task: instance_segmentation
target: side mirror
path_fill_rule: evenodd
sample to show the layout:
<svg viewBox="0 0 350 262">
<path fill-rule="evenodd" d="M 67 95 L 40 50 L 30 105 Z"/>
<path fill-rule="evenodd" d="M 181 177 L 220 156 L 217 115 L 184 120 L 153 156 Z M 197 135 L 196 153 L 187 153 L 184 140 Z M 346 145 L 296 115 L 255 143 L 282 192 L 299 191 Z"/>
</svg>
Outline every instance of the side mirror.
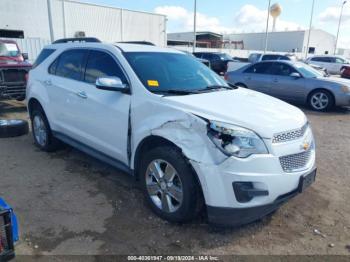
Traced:
<svg viewBox="0 0 350 262">
<path fill-rule="evenodd" d="M 294 77 L 293 78 L 297 79 L 302 77 L 300 73 L 294 72 L 295 73 L 292 73 L 291 72 L 290 77 Z"/>
<path fill-rule="evenodd" d="M 28 53 L 22 53 L 22 56 L 24 60 L 28 60 L 29 58 Z"/>
<path fill-rule="evenodd" d="M 123 83 L 119 77 L 101 77 L 96 79 L 96 88 L 103 90 L 112 91 L 116 91 L 124 93 L 129 93 L 129 89 L 128 85 Z"/>
</svg>

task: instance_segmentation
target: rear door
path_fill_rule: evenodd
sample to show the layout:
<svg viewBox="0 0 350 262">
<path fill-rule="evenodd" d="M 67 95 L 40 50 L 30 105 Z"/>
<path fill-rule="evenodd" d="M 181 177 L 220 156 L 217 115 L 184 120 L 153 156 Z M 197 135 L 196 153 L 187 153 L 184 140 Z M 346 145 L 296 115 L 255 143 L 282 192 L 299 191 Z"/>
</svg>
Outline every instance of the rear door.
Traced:
<svg viewBox="0 0 350 262">
<path fill-rule="evenodd" d="M 252 65 L 246 69 L 243 73 L 243 83 L 250 89 L 264 93 L 269 93 L 269 90 L 271 86 L 272 80 L 271 75 L 267 74 L 268 70 L 272 63 L 270 62 L 261 62 Z"/>
<path fill-rule="evenodd" d="M 73 138 L 78 139 L 83 136 L 82 131 L 78 128 L 81 122 L 79 111 L 81 108 L 81 100 L 79 97 L 79 93 L 83 72 L 88 54 L 88 50 L 84 49 L 71 49 L 66 51 L 65 51 L 50 65 L 48 79 L 43 80 L 45 85 L 46 85 L 55 125 L 58 131 L 67 135 Z"/>
<path fill-rule="evenodd" d="M 269 90 L 269 94 L 273 96 L 284 100 L 291 101 L 304 101 L 306 96 L 305 79 L 301 77 L 300 78 L 292 77 L 291 74 L 294 73 L 299 73 L 295 68 L 290 65 L 286 63 L 275 62 L 269 69 L 269 73 L 272 77 L 272 82 L 271 87 Z"/>
</svg>

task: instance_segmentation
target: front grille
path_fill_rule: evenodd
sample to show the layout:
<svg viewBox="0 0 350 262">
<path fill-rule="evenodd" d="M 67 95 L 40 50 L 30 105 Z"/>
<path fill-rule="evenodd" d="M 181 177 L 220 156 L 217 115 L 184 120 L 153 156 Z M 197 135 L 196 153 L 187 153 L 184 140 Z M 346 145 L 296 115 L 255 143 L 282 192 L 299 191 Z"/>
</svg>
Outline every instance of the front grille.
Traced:
<svg viewBox="0 0 350 262">
<path fill-rule="evenodd" d="M 27 73 L 27 71 L 23 69 L 6 69 L 4 70 L 3 71 L 3 81 L 9 83 L 13 83 L 26 82 L 26 78 L 25 76 Z"/>
<path fill-rule="evenodd" d="M 284 172 L 293 172 L 301 170 L 305 168 L 309 162 L 311 157 L 312 149 L 310 148 L 309 150 L 304 152 L 291 155 L 283 156 L 279 158 L 280 160 L 281 165 Z"/>
<path fill-rule="evenodd" d="M 13 248 L 12 231 L 11 225 L 10 212 L 8 211 L 0 211 L 0 259 L 1 261 L 1 257 L 5 257 L 11 253 L 13 252 Z"/>
<path fill-rule="evenodd" d="M 298 129 L 292 130 L 286 132 L 282 132 L 274 135 L 272 141 L 272 143 L 280 143 L 295 140 L 301 137 L 303 137 L 308 127 L 308 123 L 307 122 L 304 126 Z"/>
</svg>

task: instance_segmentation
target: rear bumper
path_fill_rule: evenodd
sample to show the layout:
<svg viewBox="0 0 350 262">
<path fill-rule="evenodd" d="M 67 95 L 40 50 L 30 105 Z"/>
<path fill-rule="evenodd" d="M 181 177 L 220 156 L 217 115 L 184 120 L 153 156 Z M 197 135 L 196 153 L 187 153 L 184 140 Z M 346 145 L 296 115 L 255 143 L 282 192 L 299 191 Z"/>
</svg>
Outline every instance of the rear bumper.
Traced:
<svg viewBox="0 0 350 262">
<path fill-rule="evenodd" d="M 227 208 L 219 207 L 207 206 L 207 212 L 209 223 L 216 225 L 223 226 L 227 226 L 236 227 L 247 224 L 251 223 L 260 219 L 273 212 L 286 202 L 300 193 L 304 190 L 303 185 L 303 178 L 301 177 L 297 188 L 289 193 L 279 196 L 275 201 L 270 204 L 246 208 Z M 316 169 L 309 173 L 315 172 L 316 176 Z"/>
</svg>

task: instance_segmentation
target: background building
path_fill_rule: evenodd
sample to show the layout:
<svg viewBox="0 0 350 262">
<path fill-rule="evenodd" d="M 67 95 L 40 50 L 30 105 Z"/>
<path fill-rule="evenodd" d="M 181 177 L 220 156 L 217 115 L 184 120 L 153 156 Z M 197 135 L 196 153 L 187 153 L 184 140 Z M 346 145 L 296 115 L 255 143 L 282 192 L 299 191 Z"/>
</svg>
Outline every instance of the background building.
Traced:
<svg viewBox="0 0 350 262">
<path fill-rule="evenodd" d="M 284 52 L 299 52 L 304 53 L 306 52 L 309 30 L 299 30 L 297 31 L 291 31 L 269 32 L 268 39 L 267 51 Z M 309 47 L 309 54 L 333 54 L 335 46 L 335 36 L 332 35 L 322 30 L 312 29 L 311 31 Z M 242 33 L 240 34 L 233 34 L 225 35 L 223 39 L 234 41 L 243 41 L 245 49 L 252 50 L 264 50 L 265 46 L 265 33 Z"/>
<path fill-rule="evenodd" d="M 87 36 L 91 36 L 96 37 L 106 42 L 131 41 L 131 40 L 148 41 L 160 46 L 166 46 L 166 16 L 152 13 L 142 12 L 84 3 L 68 0 L 0 0 L 0 37 L 5 37 L 31 39 L 36 38 L 40 39 L 44 42 L 66 37 Z M 18 41 L 21 43 L 26 41 Z"/>
<path fill-rule="evenodd" d="M 218 48 L 226 48 L 228 52 L 233 52 L 233 50 L 262 51 L 265 49 L 265 33 L 245 33 L 221 35 L 213 32 L 197 32 L 197 47 Z M 307 46 L 308 36 L 308 30 L 300 30 L 296 31 L 269 32 L 267 50 L 271 52 L 294 52 L 300 54 L 305 54 Z M 335 46 L 335 36 L 332 35 L 322 30 L 314 29 L 311 32 L 309 47 L 309 54 L 333 54 Z M 168 45 L 177 46 L 185 45 L 186 46 L 193 46 L 193 32 L 181 32 L 179 33 L 168 33 Z"/>
</svg>

